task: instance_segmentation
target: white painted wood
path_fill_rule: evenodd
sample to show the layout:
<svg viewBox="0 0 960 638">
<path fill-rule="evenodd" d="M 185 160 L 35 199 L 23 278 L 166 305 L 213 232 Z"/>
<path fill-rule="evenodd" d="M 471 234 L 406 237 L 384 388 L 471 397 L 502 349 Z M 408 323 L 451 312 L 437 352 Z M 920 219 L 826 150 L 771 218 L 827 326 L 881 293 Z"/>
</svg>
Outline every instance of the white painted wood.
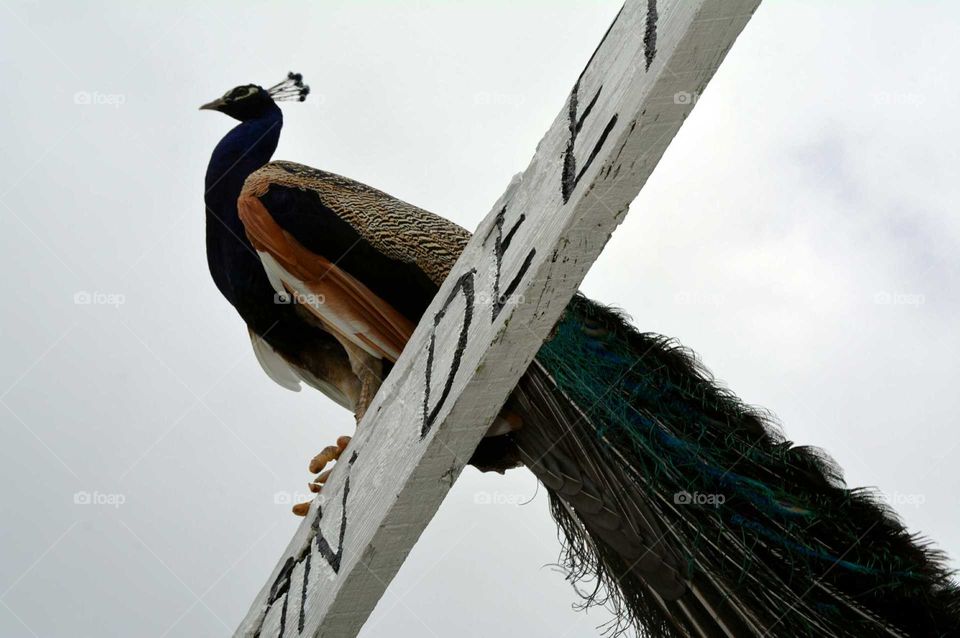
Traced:
<svg viewBox="0 0 960 638">
<path fill-rule="evenodd" d="M 236 632 L 236 636 L 319 636 L 342 638 L 356 635 L 559 316 L 734 41 L 760 0 L 628 0 L 577 82 L 565 106 L 540 144 L 527 170 L 513 182 L 482 223 L 385 382 L 335 471 Z M 513 295 L 498 310 L 496 301 L 513 285 Z"/>
</svg>

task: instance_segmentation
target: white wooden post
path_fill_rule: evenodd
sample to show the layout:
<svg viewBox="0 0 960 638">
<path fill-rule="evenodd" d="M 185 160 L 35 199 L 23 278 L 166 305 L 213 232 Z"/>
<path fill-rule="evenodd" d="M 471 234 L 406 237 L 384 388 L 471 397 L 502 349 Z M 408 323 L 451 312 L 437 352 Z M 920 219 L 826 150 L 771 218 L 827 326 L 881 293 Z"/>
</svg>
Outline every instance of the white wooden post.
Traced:
<svg viewBox="0 0 960 638">
<path fill-rule="evenodd" d="M 236 636 L 319 636 L 342 638 L 357 634 L 587 272 L 756 7 L 760 0 L 628 0 L 594 53 L 525 172 L 516 177 L 478 229 L 430 307 L 366 415 L 348 449 L 237 630 Z"/>
</svg>

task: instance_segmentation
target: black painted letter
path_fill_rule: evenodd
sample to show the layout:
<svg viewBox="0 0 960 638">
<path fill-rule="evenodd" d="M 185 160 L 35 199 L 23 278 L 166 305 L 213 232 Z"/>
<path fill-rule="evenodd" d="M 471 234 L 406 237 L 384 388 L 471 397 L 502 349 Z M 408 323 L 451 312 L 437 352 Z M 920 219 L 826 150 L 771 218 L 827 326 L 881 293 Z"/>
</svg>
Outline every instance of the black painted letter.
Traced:
<svg viewBox="0 0 960 638">
<path fill-rule="evenodd" d="M 472 320 L 474 304 L 474 284 L 475 270 L 472 269 L 460 277 L 443 306 L 434 317 L 433 333 L 431 335 L 425 374 L 425 386 L 423 402 L 423 423 L 421 429 L 421 440 L 427 434 L 432 427 L 440 410 L 448 396 L 456 373 L 459 367 L 463 353 L 466 347 L 469 327 Z M 429 408 L 430 390 L 433 364 L 435 356 L 436 329 L 446 313 L 450 305 L 462 290 L 465 301 L 465 307 L 461 331 L 458 340 L 449 372 L 439 400 L 432 410 Z"/>
<path fill-rule="evenodd" d="M 498 214 L 495 223 L 496 238 L 494 248 L 496 267 L 494 282 L 494 290 L 491 321 L 495 320 L 518 287 L 521 280 L 528 269 L 536 252 L 535 248 L 531 250 L 525 258 L 518 272 L 508 285 L 505 291 L 501 294 L 500 284 L 501 280 L 502 259 L 519 227 L 525 221 L 525 215 L 521 214 L 517 221 L 504 237 L 503 230 L 506 211 L 505 205 Z"/>
<path fill-rule="evenodd" d="M 613 115 L 603 131 L 582 168 L 578 172 L 574 153 L 576 145 L 576 140 L 587 118 L 595 105 L 603 87 L 601 86 L 583 111 L 582 115 L 578 114 L 578 107 L 580 80 L 578 80 L 569 98 L 568 122 L 570 134 L 563 159 L 563 170 L 561 180 L 561 190 L 564 203 L 568 202 L 573 191 L 586 171 L 591 165 L 617 121 L 617 114 Z"/>
</svg>

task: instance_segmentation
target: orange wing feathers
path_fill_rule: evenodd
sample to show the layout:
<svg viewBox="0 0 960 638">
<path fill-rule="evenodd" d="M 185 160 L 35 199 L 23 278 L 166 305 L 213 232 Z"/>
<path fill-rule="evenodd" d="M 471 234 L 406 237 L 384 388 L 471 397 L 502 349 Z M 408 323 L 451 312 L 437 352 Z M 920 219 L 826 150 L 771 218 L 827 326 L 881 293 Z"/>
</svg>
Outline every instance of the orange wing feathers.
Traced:
<svg viewBox="0 0 960 638">
<path fill-rule="evenodd" d="M 257 196 L 243 193 L 238 201 L 238 211 L 248 237 L 260 256 L 271 282 L 279 294 L 292 294 L 295 300 L 317 317 L 331 333 L 354 344 L 376 357 L 395 361 L 413 332 L 415 325 L 354 277 L 323 256 L 311 252 L 278 224 Z"/>
</svg>

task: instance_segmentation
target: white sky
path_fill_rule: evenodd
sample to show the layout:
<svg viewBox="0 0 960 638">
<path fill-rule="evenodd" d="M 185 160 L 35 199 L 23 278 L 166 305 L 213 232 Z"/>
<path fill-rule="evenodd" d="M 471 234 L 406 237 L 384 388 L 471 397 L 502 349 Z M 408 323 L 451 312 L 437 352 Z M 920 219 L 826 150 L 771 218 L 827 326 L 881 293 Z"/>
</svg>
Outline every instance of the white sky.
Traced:
<svg viewBox="0 0 960 638">
<path fill-rule="evenodd" d="M 2 358 L 0 362 L 2 523 L 0 532 L 0 636 L 219 636 L 234 629 L 299 523 L 273 496 L 305 489 L 307 458 L 352 427 L 352 416 L 314 392 L 288 393 L 267 379 L 253 357 L 245 329 L 209 279 L 204 256 L 203 174 L 211 149 L 232 123 L 196 107 L 239 83 L 272 84 L 290 69 L 302 72 L 315 91 L 306 104 L 286 106 L 286 126 L 277 157 L 345 173 L 474 229 L 515 172 L 522 170 L 619 6 L 618 0 L 584 2 L 260 3 L 86 3 L 0 0 L 0 136 Z M 910 524 L 958 557 L 960 338 L 957 331 L 960 224 L 957 217 L 958 7 L 947 2 L 794 2 L 767 0 L 748 26 L 584 284 L 587 294 L 627 309 L 640 328 L 678 337 L 745 400 L 774 410 L 791 440 L 825 447 L 846 469 L 850 484 L 879 486 Z M 525 470 L 501 478 L 466 470 L 362 632 L 362 636 L 594 636 L 605 615 L 572 612 L 573 592 L 550 567 L 559 550 L 543 496 Z M 86 491 L 124 501 L 119 505 L 75 505 L 74 494 Z M 74 303 L 83 291 L 123 305 Z"/>
</svg>

